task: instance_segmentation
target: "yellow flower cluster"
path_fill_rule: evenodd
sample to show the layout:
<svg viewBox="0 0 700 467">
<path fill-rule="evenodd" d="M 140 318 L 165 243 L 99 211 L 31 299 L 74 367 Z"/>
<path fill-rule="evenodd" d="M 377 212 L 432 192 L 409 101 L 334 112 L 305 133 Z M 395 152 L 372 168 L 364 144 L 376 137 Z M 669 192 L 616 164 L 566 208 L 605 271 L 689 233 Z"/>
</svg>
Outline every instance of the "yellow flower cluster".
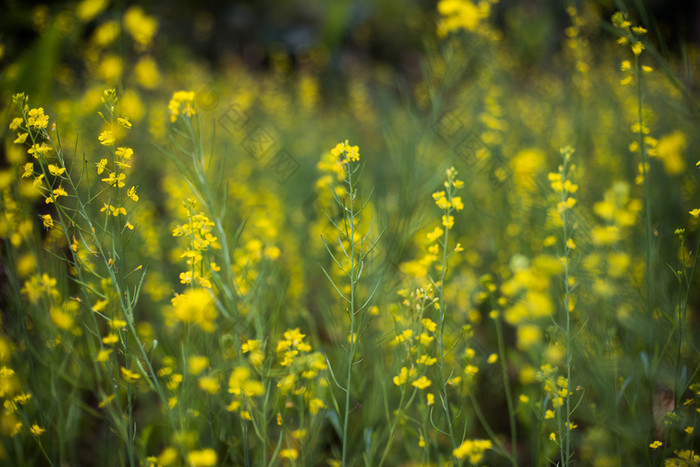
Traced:
<svg viewBox="0 0 700 467">
<path fill-rule="evenodd" d="M 228 384 L 228 392 L 233 395 L 233 401 L 227 406 L 227 410 L 231 412 L 239 412 L 244 419 L 251 419 L 249 410 L 256 406 L 252 397 L 261 397 L 264 393 L 264 387 L 262 383 L 251 376 L 251 371 L 246 367 L 242 366 L 234 369 L 231 374 Z"/>
<path fill-rule="evenodd" d="M 360 159 L 359 150 L 358 146 L 350 146 L 347 139 L 344 143 L 339 143 L 331 150 L 331 154 L 336 158 L 336 160 L 342 164 L 346 164 L 351 161 L 354 162 L 358 162 Z"/>
<path fill-rule="evenodd" d="M 640 26 L 633 26 L 624 13 L 618 11 L 613 14 L 612 19 L 613 26 L 619 29 L 622 34 L 618 40 L 618 44 L 623 45 L 628 45 L 635 56 L 639 56 L 645 48 L 640 39 L 647 33 L 646 29 Z"/>
<path fill-rule="evenodd" d="M 452 167 L 446 170 L 447 179 L 444 183 L 444 189 L 431 194 L 435 203 L 442 211 L 441 226 L 437 226 L 425 235 L 428 241 L 428 252 L 420 259 L 405 262 L 400 265 L 401 271 L 407 275 L 419 279 L 426 279 L 431 268 L 440 258 L 440 249 L 448 257 L 463 250 L 462 245 L 457 243 L 454 249 L 448 252 L 444 250 L 448 247 L 445 243 L 447 232 L 454 227 L 454 217 L 451 213 L 461 211 L 464 207 L 461 197 L 455 195 L 464 186 L 464 182 L 457 179 L 458 172 Z"/>
<path fill-rule="evenodd" d="M 204 288 L 212 289 L 211 277 L 212 273 L 221 270 L 215 261 L 205 261 L 204 255 L 212 250 L 217 250 L 221 248 L 217 237 L 212 234 L 215 224 L 203 213 L 193 214 L 195 200 L 191 199 L 184 202 L 188 209 L 188 223 L 176 226 L 172 233 L 173 237 L 184 237 L 187 241 L 187 246 L 182 255 L 186 260 L 188 271 L 180 273 L 180 282 L 187 285 L 195 283 Z"/>
<path fill-rule="evenodd" d="M 440 20 L 438 24 L 437 33 L 438 37 L 445 37 L 450 33 L 464 29 L 471 32 L 475 31 L 479 26 L 481 22 L 489 16 L 492 2 L 496 4 L 497 0 L 487 1 L 480 1 L 476 4 L 470 0 L 440 0 L 436 6 L 440 15 Z"/>
<path fill-rule="evenodd" d="M 453 451 L 453 455 L 460 460 L 467 458 L 472 465 L 478 463 L 483 459 L 485 451 L 492 449 L 493 446 L 490 440 L 475 439 L 471 440 L 466 440 L 458 447 Z"/>
<path fill-rule="evenodd" d="M 55 203 L 59 197 L 68 197 L 68 192 L 63 188 L 62 183 L 67 180 L 66 169 L 63 165 L 63 161 L 60 157 L 55 163 L 48 163 L 51 154 L 56 148 L 48 129 L 49 116 L 45 114 L 43 108 L 29 108 L 27 104 L 29 98 L 23 94 L 13 95 L 13 102 L 22 115 L 13 119 L 8 127 L 13 131 L 17 131 L 17 135 L 13 143 L 21 145 L 28 145 L 27 153 L 32 156 L 40 162 L 40 172 L 36 174 L 33 162 L 24 163 L 22 178 L 34 178 L 32 185 L 44 196 L 46 204 Z M 54 225 L 53 220 L 49 213 L 43 216 L 43 226 L 50 230 Z"/>
<path fill-rule="evenodd" d="M 102 102 L 109 111 L 111 118 L 106 129 L 98 136 L 98 140 L 101 145 L 109 148 L 114 167 L 110 168 L 108 158 L 102 158 L 99 162 L 95 163 L 97 174 L 102 176 L 101 181 L 114 188 L 114 196 L 110 196 L 110 201 L 104 203 L 100 211 L 115 217 L 127 215 L 127 211 L 123 204 L 127 201 L 120 194 L 120 189 L 126 186 L 127 171 L 131 168 L 131 161 L 134 151 L 128 147 L 115 147 L 119 136 L 124 130 L 128 130 L 133 126 L 127 117 L 115 117 L 114 113 L 118 100 L 114 89 L 104 90 Z M 132 186 L 126 192 L 127 198 L 134 202 L 138 201 L 139 197 L 136 193 L 136 187 Z M 133 230 L 133 225 L 127 221 L 125 226 Z M 117 201 L 112 205 L 112 199 Z M 116 118 L 116 124 L 112 122 Z M 102 175 L 106 172 L 107 176 Z"/>
<path fill-rule="evenodd" d="M 205 332 L 210 333 L 215 330 L 215 323 L 218 313 L 211 294 L 205 289 L 199 288 L 191 288 L 182 294 L 176 295 L 171 301 L 173 307 L 171 316 L 173 320 L 188 324 L 196 324 Z"/>
<path fill-rule="evenodd" d="M 562 375 L 557 376 L 557 368 L 548 363 L 542 365 L 537 373 L 537 379 L 543 383 L 544 390 L 549 394 L 549 398 L 555 411 L 566 410 L 564 406 L 565 400 L 571 393 L 567 379 Z M 545 415 L 547 419 L 554 418 L 554 415 L 548 415 L 548 411 Z"/>
<path fill-rule="evenodd" d="M 138 48 L 144 49 L 150 44 L 158 29 L 158 20 L 155 18 L 146 14 L 141 6 L 134 5 L 125 12 L 123 19 L 124 28 L 133 38 L 137 44 Z"/>
<path fill-rule="evenodd" d="M 676 457 L 665 458 L 665 467 L 678 467 L 695 466 L 700 465 L 700 455 L 690 448 L 685 450 L 675 450 L 674 453 Z"/>
<path fill-rule="evenodd" d="M 194 107 L 195 93 L 190 91 L 176 91 L 173 95 L 168 105 L 168 107 L 170 114 L 171 122 L 176 122 L 179 116 L 189 118 L 196 114 Z"/>
<path fill-rule="evenodd" d="M 643 207 L 641 200 L 630 197 L 630 185 L 624 182 L 616 182 L 610 189 L 605 192 L 603 200 L 594 204 L 593 211 L 598 217 L 604 221 L 604 224 L 595 226 L 592 231 L 592 239 L 594 244 L 603 246 L 612 245 L 621 240 L 625 231 L 633 226 L 637 223 L 638 216 Z"/>
<path fill-rule="evenodd" d="M 217 455 L 215 450 L 210 448 L 205 449 L 190 451 L 187 456 L 187 465 L 194 467 L 214 467 L 217 463 Z"/>
<path fill-rule="evenodd" d="M 282 395 L 302 395 L 305 402 L 308 406 L 310 413 L 315 414 L 326 405 L 317 396 L 318 384 L 326 379 L 320 374 L 328 368 L 325 357 L 320 352 L 312 352 L 312 347 L 305 340 L 306 335 L 300 332 L 299 328 L 285 330 L 283 337 L 277 342 L 276 349 L 277 359 L 283 370 L 277 385 Z"/>
</svg>

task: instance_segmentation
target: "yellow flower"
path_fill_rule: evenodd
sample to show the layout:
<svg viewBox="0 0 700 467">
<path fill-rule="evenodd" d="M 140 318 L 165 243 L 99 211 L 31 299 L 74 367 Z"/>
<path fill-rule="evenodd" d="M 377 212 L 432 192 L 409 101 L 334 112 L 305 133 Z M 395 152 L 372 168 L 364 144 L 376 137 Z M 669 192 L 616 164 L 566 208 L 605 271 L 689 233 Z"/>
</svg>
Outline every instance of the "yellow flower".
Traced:
<svg viewBox="0 0 700 467">
<path fill-rule="evenodd" d="M 125 118 L 117 118 L 117 121 L 119 125 L 123 127 L 128 129 L 132 127 L 132 125 L 129 121 L 128 118 L 124 117 Z"/>
<path fill-rule="evenodd" d="M 158 29 L 158 20 L 155 18 L 146 14 L 141 6 L 132 6 L 125 12 L 123 19 L 124 28 L 133 38 L 140 48 L 144 48 L 149 45 Z"/>
<path fill-rule="evenodd" d="M 49 164 L 47 168 L 48 168 L 49 173 L 54 176 L 58 176 L 62 175 L 65 171 L 67 169 L 63 168 L 60 168 L 57 166 L 53 164 Z"/>
<path fill-rule="evenodd" d="M 662 446 L 663 444 L 661 441 L 657 440 L 653 441 L 655 442 L 650 443 L 649 447 L 652 449 L 656 449 Z"/>
<path fill-rule="evenodd" d="M 444 197 L 441 197 L 436 200 L 436 204 L 440 209 L 445 210 L 449 209 L 451 207 L 451 203 L 443 196 Z"/>
<path fill-rule="evenodd" d="M 105 169 L 106 164 L 108 163 L 107 159 L 103 158 L 97 164 L 96 162 L 97 172 L 98 175 L 102 174 Z"/>
<path fill-rule="evenodd" d="M 426 355 L 422 355 L 417 361 L 418 364 L 425 364 L 426 366 L 430 366 L 436 363 L 437 362 L 437 358 L 433 357 L 429 357 Z"/>
<path fill-rule="evenodd" d="M 40 156 L 44 156 L 51 151 L 51 147 L 44 143 L 39 144 L 34 144 L 29 148 L 27 152 L 34 157 L 38 159 Z"/>
<path fill-rule="evenodd" d="M 124 367 L 121 367 L 121 372 L 124 379 L 128 382 L 132 382 L 136 381 L 141 378 L 141 375 Z"/>
<path fill-rule="evenodd" d="M 134 72 L 137 82 L 146 89 L 155 89 L 161 84 L 161 77 L 156 63 L 153 58 L 147 56 L 139 60 L 134 68 Z"/>
<path fill-rule="evenodd" d="M 317 413 L 322 409 L 326 407 L 324 402 L 320 399 L 318 398 L 314 398 L 309 401 L 309 411 L 312 415 Z"/>
<path fill-rule="evenodd" d="M 97 356 L 96 359 L 97 362 L 103 363 L 107 361 L 112 351 L 111 349 L 103 349 L 99 351 Z"/>
<path fill-rule="evenodd" d="M 112 146 L 115 142 L 115 138 L 111 130 L 104 130 L 98 137 L 98 139 L 102 145 L 108 146 Z"/>
<path fill-rule="evenodd" d="M 487 363 L 492 364 L 497 362 L 498 360 L 498 355 L 495 353 L 491 353 L 493 354 L 490 354 L 487 360 Z"/>
<path fill-rule="evenodd" d="M 519 326 L 516 332 L 517 336 L 517 347 L 522 350 L 528 350 L 540 343 L 542 339 L 542 332 L 538 325 L 531 324 Z"/>
<path fill-rule="evenodd" d="M 187 462 L 189 466 L 196 467 L 206 467 L 215 466 L 217 462 L 217 455 L 215 451 L 210 448 L 206 448 L 206 449 L 194 451 L 189 452 L 187 456 Z"/>
<path fill-rule="evenodd" d="M 442 236 L 444 232 L 442 228 L 438 227 L 434 227 L 436 228 L 431 232 L 427 234 L 427 237 L 430 242 L 433 242 Z"/>
<path fill-rule="evenodd" d="M 425 327 L 425 329 L 431 332 L 435 332 L 437 328 L 437 324 L 430 319 L 428 318 L 424 318 L 421 320 L 421 324 Z"/>
<path fill-rule="evenodd" d="M 195 93 L 186 91 L 178 91 L 174 93 L 172 98 L 169 103 L 168 108 L 170 112 L 172 122 L 175 122 L 179 116 L 190 117 L 195 114 L 194 105 Z"/>
<path fill-rule="evenodd" d="M 213 332 L 215 328 L 214 322 L 218 316 L 218 312 L 211 296 L 205 289 L 188 289 L 185 293 L 175 296 L 171 301 L 174 308 L 174 317 L 179 321 L 190 324 L 197 324 L 206 332 Z"/>
<path fill-rule="evenodd" d="M 137 202 L 139 199 L 138 195 L 136 193 L 136 187 L 132 186 L 127 192 L 127 196 L 135 202 Z"/>
<path fill-rule="evenodd" d="M 15 131 L 20 128 L 20 127 L 24 122 L 22 118 L 18 117 L 15 117 L 11 122 L 9 126 L 10 130 Z"/>
<path fill-rule="evenodd" d="M 118 175 L 117 177 L 115 173 L 110 173 L 108 177 L 106 178 L 100 179 L 104 182 L 112 186 L 116 186 L 120 188 L 124 187 L 125 185 L 126 184 L 122 181 L 126 179 L 126 174 L 122 173 Z"/>
<path fill-rule="evenodd" d="M 393 377 L 393 382 L 395 385 L 400 386 L 407 382 L 408 379 L 411 374 L 415 373 L 415 369 L 413 369 L 409 372 L 408 368 L 404 367 L 402 367 L 399 373 L 399 375 Z"/>
<path fill-rule="evenodd" d="M 350 146 L 347 139 L 344 143 L 338 143 L 331 151 L 331 155 L 337 158 L 341 156 L 341 154 L 345 153 L 345 159 L 338 161 L 344 164 L 350 161 L 359 161 L 360 158 L 359 153 L 359 146 Z"/>
<path fill-rule="evenodd" d="M 77 17 L 81 20 L 86 22 L 91 20 L 106 8 L 109 4 L 108 0 L 84 0 L 78 4 L 75 11 Z"/>
<path fill-rule="evenodd" d="M 633 76 L 632 75 L 628 75 L 619 81 L 621 86 L 626 86 L 631 84 L 633 80 Z"/>
<path fill-rule="evenodd" d="M 434 337 L 430 336 L 428 333 L 424 332 L 419 335 L 418 340 L 420 344 L 427 347 L 434 339 Z"/>
<path fill-rule="evenodd" d="M 351 161 L 359 161 L 360 157 L 359 154 L 359 150 L 358 146 L 348 146 L 346 141 L 347 158 Z"/>
<path fill-rule="evenodd" d="M 19 394 L 13 398 L 13 402 L 14 402 L 21 405 L 25 405 L 31 400 L 32 396 L 31 394 L 25 393 L 24 392 Z"/>
<path fill-rule="evenodd" d="M 46 430 L 40 427 L 38 424 L 34 423 L 30 428 L 30 431 L 33 435 L 38 436 L 42 435 Z"/>
<path fill-rule="evenodd" d="M 129 160 L 133 155 L 134 154 L 133 149 L 126 147 L 118 147 L 115 153 L 116 156 Z M 106 159 L 103 159 L 105 162 L 106 164 Z"/>
<path fill-rule="evenodd" d="M 29 126 L 33 127 L 36 129 L 45 129 L 48 125 L 48 121 L 49 117 L 44 114 L 43 108 L 33 108 L 28 113 L 27 122 Z"/>
<path fill-rule="evenodd" d="M 21 177 L 24 178 L 28 178 L 33 176 L 34 174 L 34 167 L 32 162 L 28 162 L 22 167 L 24 167 L 24 171 Z"/>
<path fill-rule="evenodd" d="M 194 355 L 189 357 L 188 362 L 189 373 L 193 375 L 197 375 L 206 369 L 209 365 L 209 360 L 206 356 Z"/>
<path fill-rule="evenodd" d="M 219 382 L 218 382 L 217 378 L 209 376 L 205 376 L 198 379 L 198 387 L 203 390 L 213 395 L 217 394 L 219 392 L 220 386 Z"/>
<path fill-rule="evenodd" d="M 298 458 L 298 452 L 297 450 L 293 448 L 288 448 L 290 449 L 282 449 L 279 453 L 280 458 L 284 459 L 288 459 L 295 460 Z"/>
<path fill-rule="evenodd" d="M 492 442 L 489 440 L 482 440 L 477 439 L 473 440 L 466 440 L 457 448 L 453 450 L 453 455 L 460 460 L 466 457 L 468 457 L 470 463 L 475 464 L 479 462 L 483 459 L 483 453 L 487 450 L 492 449 Z"/>
<path fill-rule="evenodd" d="M 54 227 L 54 223 L 52 218 L 50 214 L 47 214 L 42 216 L 43 224 L 45 228 L 49 229 Z"/>
<path fill-rule="evenodd" d="M 52 192 L 54 196 L 54 198 L 57 198 L 61 196 L 66 196 L 69 194 L 61 187 L 57 187 L 59 188 L 55 188 Z M 47 200 L 49 199 L 51 198 L 47 198 Z"/>
<path fill-rule="evenodd" d="M 430 386 L 432 382 L 425 376 L 423 376 L 418 379 L 412 382 L 411 384 L 415 387 L 422 390 Z"/>
<path fill-rule="evenodd" d="M 642 43 L 640 42 L 635 42 L 632 46 L 631 48 L 635 56 L 636 55 L 637 56 L 641 54 L 644 49 L 644 47 Z"/>
<path fill-rule="evenodd" d="M 102 339 L 102 342 L 106 345 L 111 345 L 115 344 L 120 341 L 119 340 L 118 336 L 114 333 L 110 333 Z"/>
<path fill-rule="evenodd" d="M 237 395 L 243 394 L 249 397 L 264 395 L 264 388 L 261 382 L 250 379 L 250 370 L 245 367 L 239 367 L 234 369 L 229 379 L 229 385 L 228 392 Z"/>
<path fill-rule="evenodd" d="M 332 149 L 331 150 L 331 154 L 335 157 L 339 157 L 345 150 L 345 146 L 343 143 L 339 143 Z"/>
<path fill-rule="evenodd" d="M 477 5 L 469 0 L 440 0 L 437 5 L 437 8 L 441 18 L 438 24 L 437 33 L 439 37 L 444 37 L 449 33 L 461 29 L 465 29 L 469 31 L 475 31 L 479 25 L 480 21 L 488 16 L 490 8 L 488 2 L 481 2 Z"/>
<path fill-rule="evenodd" d="M 449 230 L 453 227 L 454 223 L 454 217 L 452 216 L 447 216 L 443 215 L 442 218 L 442 225 L 446 227 Z"/>
<path fill-rule="evenodd" d="M 471 376 L 472 376 L 478 373 L 478 367 L 477 367 L 473 365 L 469 364 L 465 366 L 465 370 L 464 371 L 466 375 Z"/>
</svg>

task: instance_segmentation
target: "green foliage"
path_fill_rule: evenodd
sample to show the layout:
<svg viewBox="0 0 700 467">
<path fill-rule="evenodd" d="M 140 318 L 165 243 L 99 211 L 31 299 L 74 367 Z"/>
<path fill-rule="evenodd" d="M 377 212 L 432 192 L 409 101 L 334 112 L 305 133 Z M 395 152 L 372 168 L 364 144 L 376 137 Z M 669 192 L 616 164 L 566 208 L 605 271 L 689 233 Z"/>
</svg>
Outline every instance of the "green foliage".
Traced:
<svg viewBox="0 0 700 467">
<path fill-rule="evenodd" d="M 0 461 L 14 465 L 82 465 L 97 461 L 111 465 L 550 465 L 696 465 L 700 460 L 696 432 L 700 397 L 696 268 L 700 239 L 696 164 L 698 116 L 693 76 L 682 74 L 682 63 L 659 52 L 655 35 L 621 12 L 604 18 L 592 1 L 568 9 L 560 48 L 531 32 L 523 7 L 502 10 L 492 1 L 440 0 L 435 31 L 426 39 L 421 75 L 392 87 L 385 68 L 362 63 L 340 83 L 327 84 L 333 67 L 319 50 L 295 66 L 278 48 L 270 52 L 270 69 L 255 72 L 235 60 L 212 71 L 169 43 L 161 19 L 138 7 L 111 9 L 106 2 L 88 0 L 60 11 L 37 8 L 29 19 L 41 36 L 22 53 L 13 41 L 1 82 L 4 167 L 0 170 L 0 241 L 2 329 L 0 333 Z M 345 9 L 338 6 L 325 34 L 338 42 Z M 556 35 L 554 14 L 536 18 Z M 686 58 L 691 67 L 698 57 L 691 47 Z"/>
</svg>

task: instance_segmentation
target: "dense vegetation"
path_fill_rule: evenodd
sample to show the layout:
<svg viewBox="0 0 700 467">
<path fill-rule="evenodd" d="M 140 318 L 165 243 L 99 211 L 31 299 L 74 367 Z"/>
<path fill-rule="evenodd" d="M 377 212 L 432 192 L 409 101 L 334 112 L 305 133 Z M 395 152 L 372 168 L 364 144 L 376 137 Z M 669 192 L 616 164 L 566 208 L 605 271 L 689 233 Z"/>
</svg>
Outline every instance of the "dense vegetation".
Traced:
<svg viewBox="0 0 700 467">
<path fill-rule="evenodd" d="M 402 29 L 411 52 L 389 61 L 360 47 L 394 9 L 345 31 L 325 29 L 324 39 L 291 50 L 278 44 L 238 45 L 214 60 L 186 48 L 167 14 L 137 6 L 125 8 L 95 0 L 59 7 L 34 6 L 0 41 L 0 112 L 3 164 L 0 173 L 0 400 L 0 459 L 9 465 L 550 465 L 699 465 L 697 427 L 700 410 L 697 255 L 699 244 L 697 45 L 669 45 L 645 10 L 609 12 L 594 2 L 575 2 L 552 13 L 563 26 L 548 28 L 557 38 L 538 38 L 523 7 L 491 1 L 441 0 L 431 13 L 412 6 Z M 195 13 L 192 28 L 206 42 L 220 18 Z M 328 19 L 351 13 L 329 7 Z"/>
</svg>

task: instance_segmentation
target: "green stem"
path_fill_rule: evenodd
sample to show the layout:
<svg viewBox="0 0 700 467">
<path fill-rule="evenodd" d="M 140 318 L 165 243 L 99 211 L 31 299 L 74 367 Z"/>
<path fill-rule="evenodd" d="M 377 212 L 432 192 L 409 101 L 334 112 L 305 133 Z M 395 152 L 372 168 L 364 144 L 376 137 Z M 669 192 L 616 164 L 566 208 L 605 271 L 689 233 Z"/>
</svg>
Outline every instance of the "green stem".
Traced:
<svg viewBox="0 0 700 467">
<path fill-rule="evenodd" d="M 353 171 L 348 160 L 346 164 L 348 177 L 347 182 L 349 189 L 349 209 L 346 213 L 346 219 L 349 215 L 350 225 L 350 234 L 349 238 L 350 246 L 350 261 L 351 259 L 350 274 L 351 285 L 350 294 L 350 341 L 345 392 L 345 402 L 343 426 L 342 455 L 342 466 L 347 466 L 348 429 L 349 425 L 350 399 L 352 368 L 356 350 L 355 323 L 355 304 L 354 300 L 356 283 L 357 281 L 355 269 L 355 222 L 354 199 L 355 193 L 352 180 Z"/>
<path fill-rule="evenodd" d="M 509 454 L 502 442 L 493 430 L 482 412 L 478 402 L 472 391 L 468 391 L 468 395 L 477 418 L 489 437 L 499 449 L 504 457 L 508 458 L 511 463 L 515 465 L 517 463 L 514 454 Z"/>
<path fill-rule="evenodd" d="M 397 413 L 392 422 L 389 433 L 389 436 L 379 462 L 378 467 L 382 466 L 390 450 L 395 434 L 396 427 L 401 416 L 401 412 L 406 392 L 402 386 L 401 396 Z"/>
<path fill-rule="evenodd" d="M 505 348 L 502 329 L 500 312 L 495 320 L 497 335 L 498 350 L 504 388 L 509 416 L 510 429 L 512 450 L 513 454 L 510 460 L 513 466 L 517 466 L 517 432 L 514 407 L 510 384 L 507 372 L 507 366 Z"/>
<path fill-rule="evenodd" d="M 447 317 L 446 308 L 444 301 L 444 283 L 446 276 L 448 265 L 448 257 L 447 248 L 449 236 L 449 228 L 445 226 L 442 249 L 443 253 L 441 261 L 441 276 L 439 290 L 440 329 L 438 341 L 440 360 L 439 368 L 440 372 L 439 378 L 442 395 L 441 400 L 445 414 L 450 439 L 453 452 L 457 447 L 457 443 L 455 439 L 453 426 L 449 408 L 445 371 L 444 331 Z M 445 218 L 448 220 L 451 212 L 451 207 L 445 210 Z M 451 191 L 449 194 L 451 201 Z"/>
<path fill-rule="evenodd" d="M 647 170 L 648 158 L 644 136 L 641 77 L 641 64 L 637 55 L 635 55 L 636 88 L 638 106 L 637 110 L 639 143 L 642 159 L 642 169 L 646 234 L 645 248 L 646 252 L 646 302 L 648 323 L 647 328 L 647 354 L 649 358 L 648 379 L 648 398 L 649 432 L 650 439 L 653 438 L 654 428 L 653 403 L 654 381 L 652 358 L 653 342 L 653 331 L 654 321 L 653 317 L 652 288 L 653 284 L 652 243 L 652 231 L 650 197 L 650 190 Z"/>
<path fill-rule="evenodd" d="M 684 297 L 679 297 L 679 319 L 677 324 L 679 331 L 678 347 L 677 354 L 676 373 L 675 402 L 674 407 L 678 407 L 682 393 L 685 388 L 681 388 L 678 381 L 680 369 L 682 334 L 682 327 L 685 321 L 689 296 L 691 290 L 691 286 L 695 273 L 698 261 L 698 251 L 700 248 L 700 235 L 698 235 L 695 251 L 693 252 L 695 256 L 691 272 L 689 276 L 685 274 L 685 249 L 682 244 L 683 258 L 683 263 L 682 265 L 684 273 L 682 277 L 678 277 L 681 284 L 684 277 L 687 286 Z"/>
</svg>

